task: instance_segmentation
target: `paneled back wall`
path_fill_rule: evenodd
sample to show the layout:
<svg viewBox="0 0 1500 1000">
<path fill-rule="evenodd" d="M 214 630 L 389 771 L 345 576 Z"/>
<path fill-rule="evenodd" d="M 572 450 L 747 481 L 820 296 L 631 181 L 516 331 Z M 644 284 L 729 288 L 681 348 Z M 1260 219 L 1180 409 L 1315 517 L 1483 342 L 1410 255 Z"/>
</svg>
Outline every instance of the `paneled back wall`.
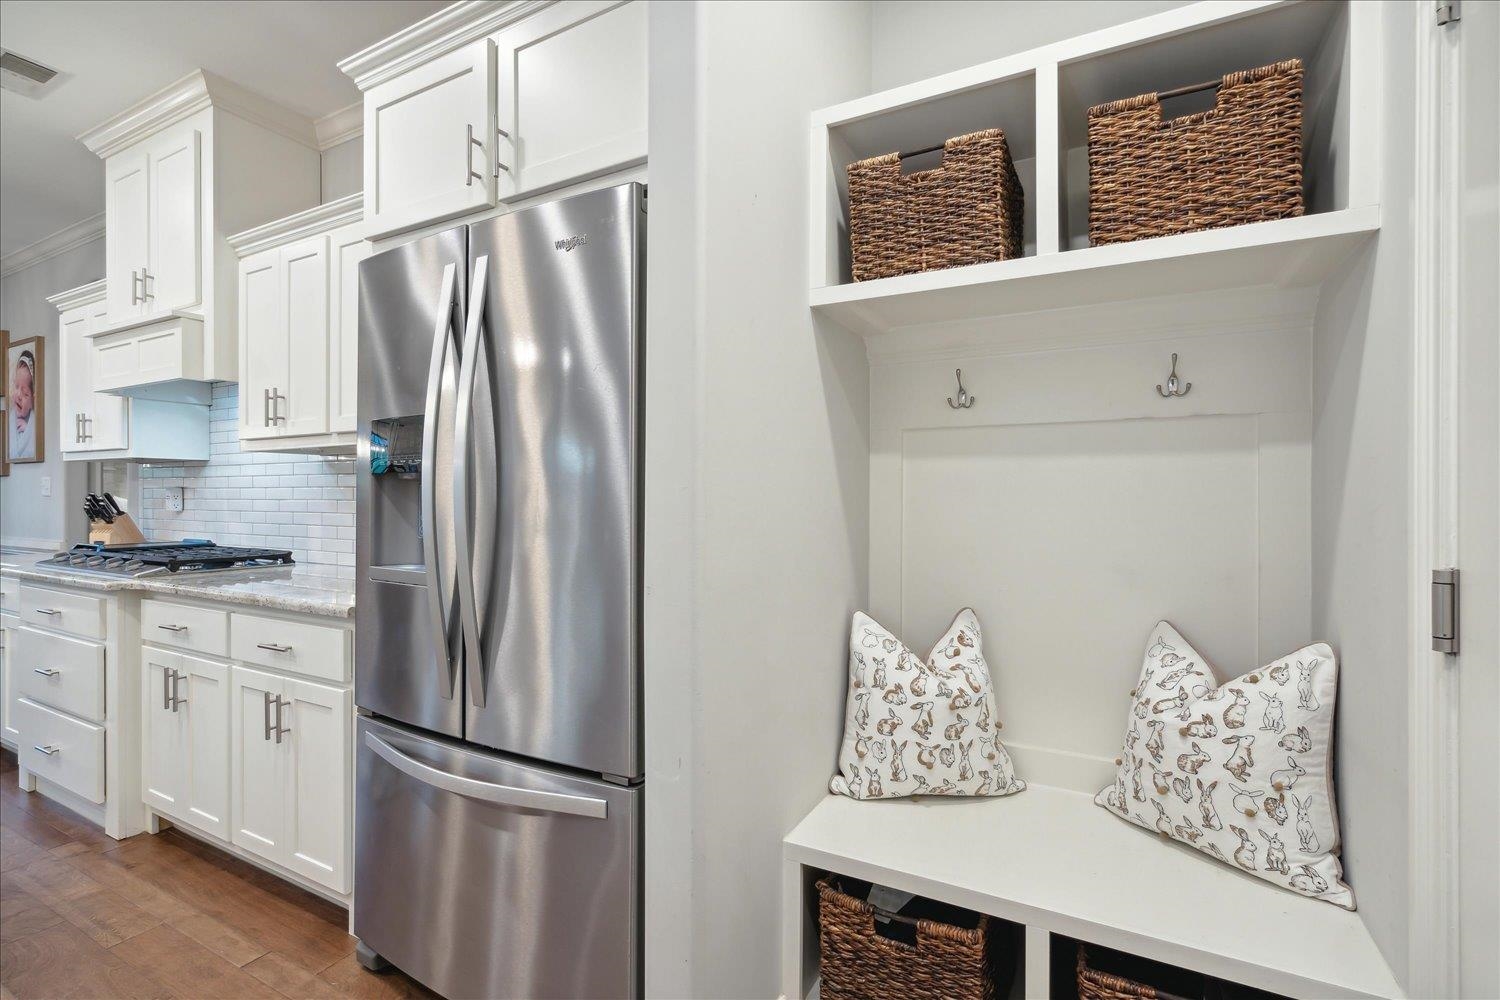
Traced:
<svg viewBox="0 0 1500 1000">
<path fill-rule="evenodd" d="M 237 432 L 238 386 L 233 383 L 216 383 L 213 390 L 210 461 L 201 465 L 141 467 L 142 510 L 137 520 L 148 538 L 156 540 L 202 537 L 224 544 L 290 549 L 297 563 L 316 566 L 335 576 L 354 577 L 355 490 L 352 457 L 241 451 Z M 175 513 L 167 508 L 167 491 L 174 486 L 184 490 L 184 511 Z"/>
<path fill-rule="evenodd" d="M 1281 315 L 1267 316 L 1248 297 L 1246 317 L 1215 316 L 1212 328 L 1157 330 L 1147 309 L 1132 317 L 1087 310 L 1048 317 L 1041 344 L 1000 351 L 956 348 L 947 360 L 902 355 L 916 342 L 960 335 L 951 330 L 902 331 L 891 342 L 872 344 L 871 612 L 923 653 L 961 607 L 972 606 L 980 617 L 1008 745 L 1027 779 L 1092 792 L 1109 782 L 1146 637 L 1157 620 L 1168 619 L 1193 641 L 1225 680 L 1317 638 L 1310 635 L 1310 300 Z M 1045 332 L 1068 324 L 1097 326 L 1099 344 L 1062 351 L 1044 349 Z M 1194 386 L 1185 398 L 1163 399 L 1154 388 L 1167 377 L 1172 352 L 1180 353 L 1179 375 Z M 958 366 L 976 404 L 962 411 L 948 407 Z M 1023 340 L 1027 316 L 1003 321 Z"/>
</svg>

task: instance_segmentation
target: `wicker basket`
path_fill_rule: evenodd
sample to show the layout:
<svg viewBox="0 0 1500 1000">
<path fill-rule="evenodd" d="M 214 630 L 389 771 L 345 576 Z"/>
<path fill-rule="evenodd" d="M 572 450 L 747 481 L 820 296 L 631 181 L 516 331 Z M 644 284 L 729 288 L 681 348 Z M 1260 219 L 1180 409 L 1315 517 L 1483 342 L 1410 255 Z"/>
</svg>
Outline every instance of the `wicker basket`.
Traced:
<svg viewBox="0 0 1500 1000">
<path fill-rule="evenodd" d="M 911 1000 L 930 997 L 948 1000 L 994 1000 L 1005 995 L 1015 967 L 1013 949 L 989 917 L 968 914 L 976 926 L 965 927 L 937 919 L 917 919 L 887 912 L 843 891 L 838 879 L 829 875 L 817 883 L 820 900 L 820 996 L 825 1000 Z M 914 932 L 912 943 L 881 935 L 875 927 L 877 913 Z M 966 912 L 931 903 L 934 911 Z"/>
<path fill-rule="evenodd" d="M 1016 258 L 1022 254 L 1024 198 L 1003 130 L 993 129 L 948 139 L 943 146 L 943 162 L 936 168 L 902 175 L 900 154 L 893 153 L 852 163 L 847 167 L 850 211 L 850 234 L 853 280 L 858 281 Z"/>
<path fill-rule="evenodd" d="M 1091 965 L 1087 947 L 1079 944 L 1077 956 L 1077 989 L 1080 1000 L 1187 1000 L 1179 994 L 1171 993 L 1132 978 L 1119 970 L 1108 972 Z M 1202 997 L 1202 989 L 1192 989 L 1191 993 L 1196 997 Z"/>
<path fill-rule="evenodd" d="M 1159 95 L 1149 94 L 1092 107 L 1088 113 L 1089 235 L 1092 244 L 1115 243 L 1302 215 L 1302 63 L 1295 59 L 1223 77 L 1214 109 L 1163 122 Z"/>
</svg>

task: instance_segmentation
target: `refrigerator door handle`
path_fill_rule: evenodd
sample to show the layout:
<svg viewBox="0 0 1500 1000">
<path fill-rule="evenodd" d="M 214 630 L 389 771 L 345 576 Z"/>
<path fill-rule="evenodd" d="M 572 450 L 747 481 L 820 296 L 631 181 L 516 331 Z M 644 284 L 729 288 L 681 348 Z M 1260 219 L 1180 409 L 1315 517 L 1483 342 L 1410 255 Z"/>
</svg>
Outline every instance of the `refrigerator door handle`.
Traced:
<svg viewBox="0 0 1500 1000">
<path fill-rule="evenodd" d="M 474 388 L 481 352 L 479 348 L 487 286 L 488 255 L 479 255 L 474 263 L 466 328 L 462 347 L 457 406 L 454 465 L 454 532 L 458 566 L 457 587 L 470 695 L 473 705 L 482 708 L 485 703 L 484 650 L 481 640 L 474 580 L 474 566 L 471 539 L 473 524 L 469 507 L 469 466 Z M 485 506 L 490 491 L 481 489 L 479 503 Z M 492 511 L 482 516 L 494 516 Z"/>
<path fill-rule="evenodd" d="M 410 777 L 439 789 L 480 801 L 511 807 L 600 819 L 607 819 L 607 800 L 588 796 L 533 790 L 481 781 L 449 773 L 408 756 L 372 732 L 366 732 L 365 744 L 390 765 Z"/>
<path fill-rule="evenodd" d="M 442 377 L 448 349 L 453 338 L 452 321 L 458 265 L 449 262 L 444 268 L 440 303 L 429 368 L 422 438 L 422 470 L 420 478 L 420 497 L 423 526 L 423 550 L 429 618 L 433 635 L 441 645 L 440 691 L 444 700 L 453 700 L 456 668 L 448 622 L 448 610 L 452 594 L 446 602 L 442 591 L 437 542 L 439 521 L 436 509 L 437 445 Z"/>
</svg>

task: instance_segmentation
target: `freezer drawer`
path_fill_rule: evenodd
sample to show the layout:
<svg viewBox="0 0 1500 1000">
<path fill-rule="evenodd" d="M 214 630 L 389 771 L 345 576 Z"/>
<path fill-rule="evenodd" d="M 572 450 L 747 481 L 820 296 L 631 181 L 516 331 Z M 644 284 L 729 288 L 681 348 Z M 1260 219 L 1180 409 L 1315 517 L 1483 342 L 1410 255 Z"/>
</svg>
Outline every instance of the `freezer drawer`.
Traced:
<svg viewBox="0 0 1500 1000">
<path fill-rule="evenodd" d="M 640 993 L 640 870 L 643 789 L 623 787 L 513 760 L 362 716 L 357 728 L 357 766 L 354 931 L 365 945 L 428 986 L 450 997 L 638 997 Z"/>
</svg>

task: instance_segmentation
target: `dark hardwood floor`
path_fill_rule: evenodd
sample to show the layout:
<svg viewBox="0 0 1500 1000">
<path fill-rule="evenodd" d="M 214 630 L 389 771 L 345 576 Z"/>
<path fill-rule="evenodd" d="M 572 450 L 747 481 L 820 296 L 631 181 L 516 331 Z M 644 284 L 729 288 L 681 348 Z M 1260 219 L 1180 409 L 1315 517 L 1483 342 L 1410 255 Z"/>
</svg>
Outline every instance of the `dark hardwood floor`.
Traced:
<svg viewBox="0 0 1500 1000">
<path fill-rule="evenodd" d="M 19 791 L 14 753 L 0 751 L 0 1000 L 73 997 L 148 998 L 396 998 L 436 996 L 397 971 L 375 976 L 358 966 L 343 909 L 174 830 L 114 842 L 94 825 L 40 795 Z"/>
</svg>

